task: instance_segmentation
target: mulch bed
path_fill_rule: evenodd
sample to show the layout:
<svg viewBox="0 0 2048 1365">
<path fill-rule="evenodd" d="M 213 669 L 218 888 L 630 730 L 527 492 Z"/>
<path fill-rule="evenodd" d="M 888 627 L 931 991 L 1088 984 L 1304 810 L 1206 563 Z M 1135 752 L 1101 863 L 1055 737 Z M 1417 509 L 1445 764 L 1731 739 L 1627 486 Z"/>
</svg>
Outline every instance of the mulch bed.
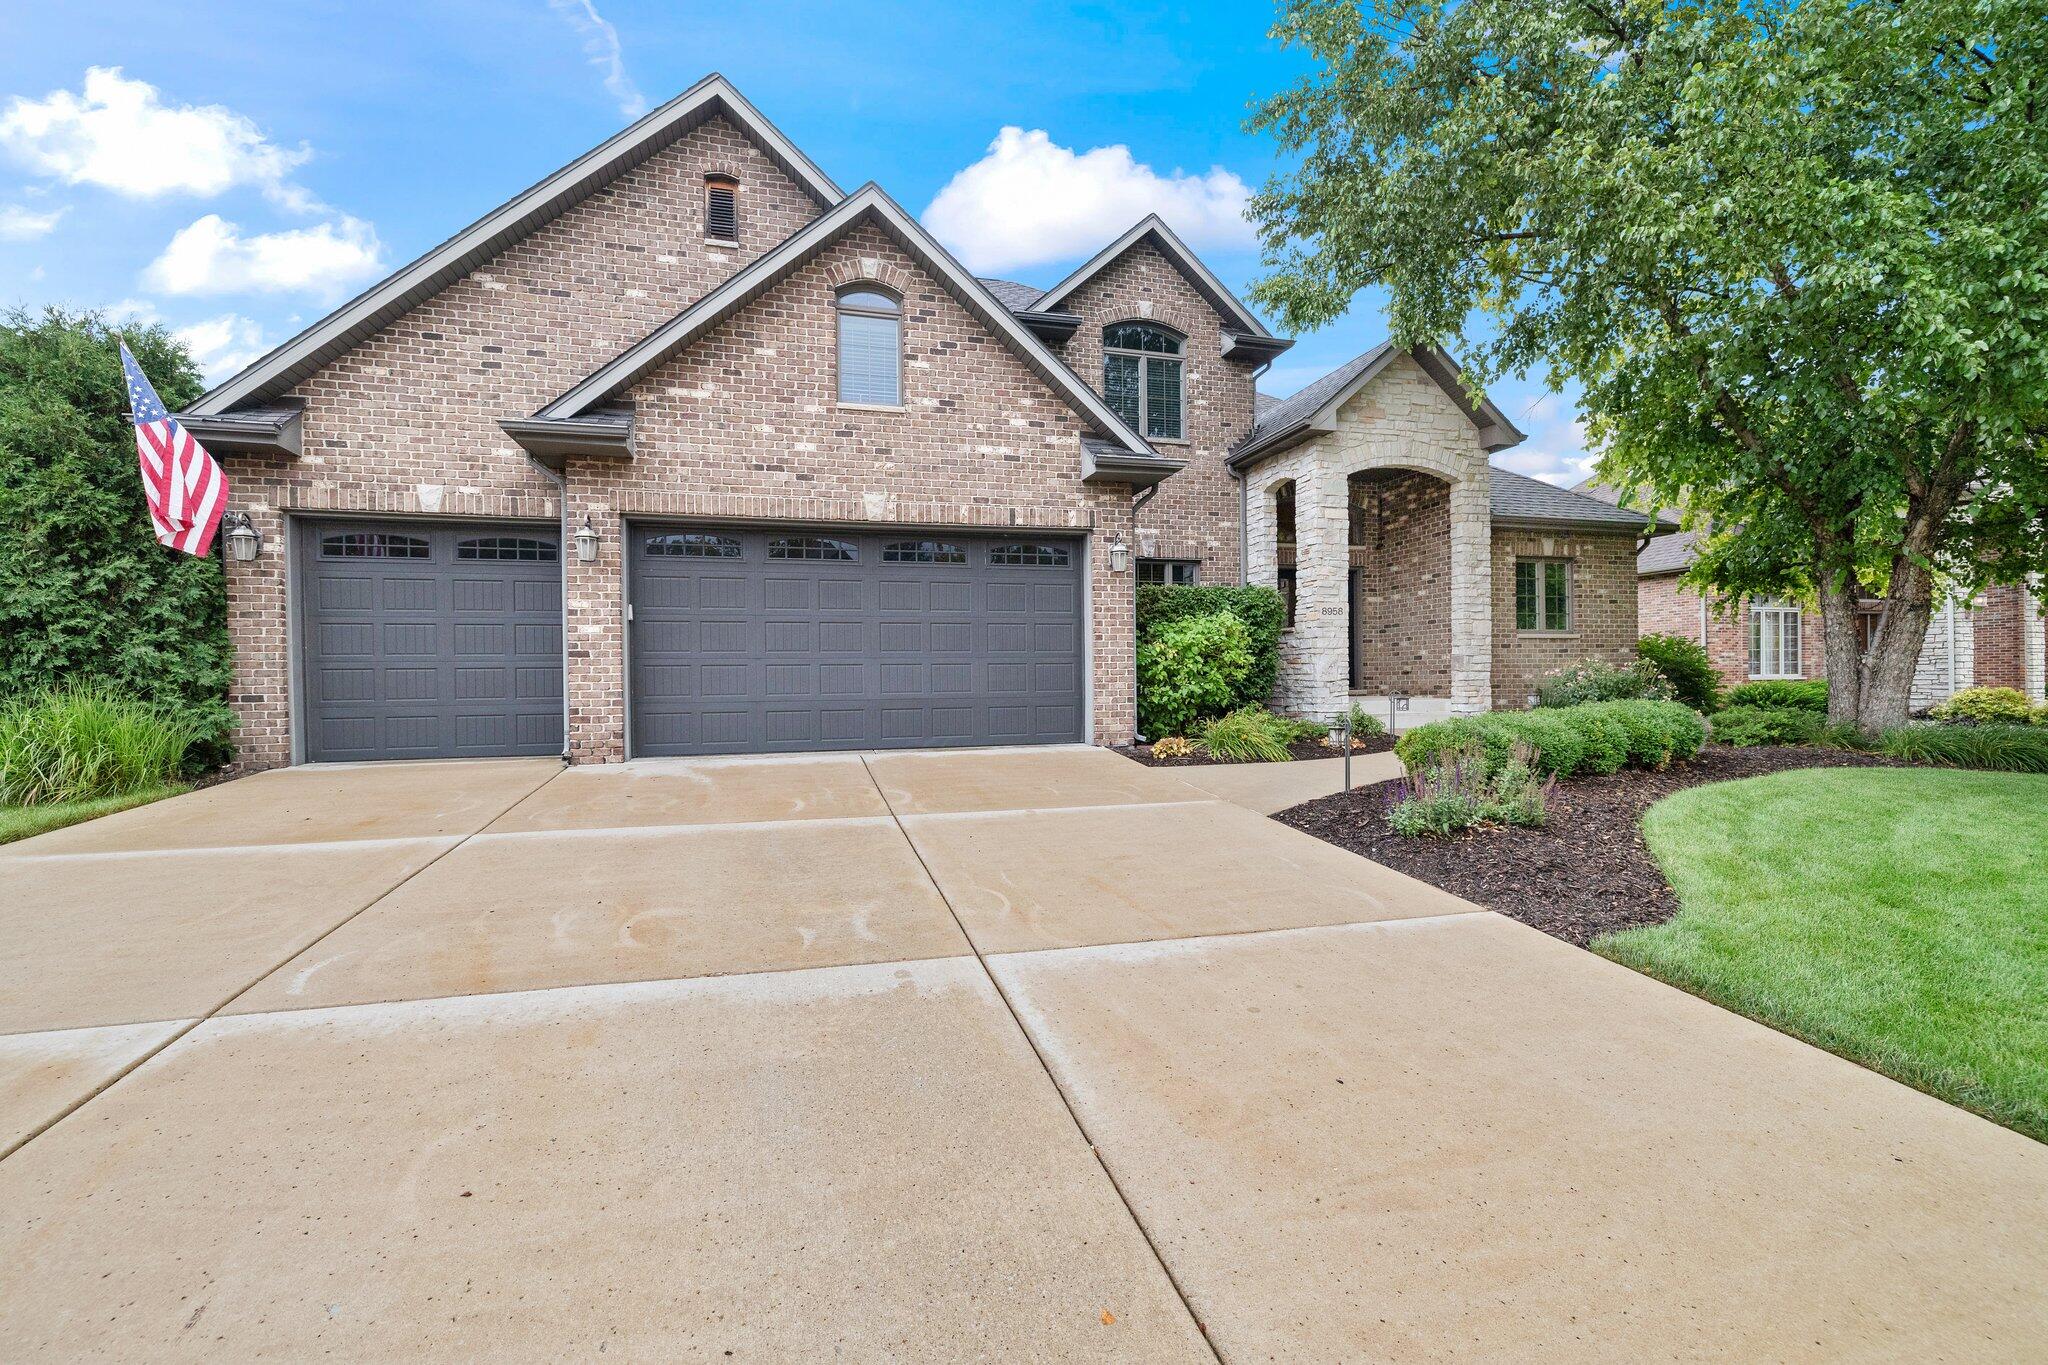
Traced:
<svg viewBox="0 0 2048 1365">
<path fill-rule="evenodd" d="M 1117 752 L 1144 765 L 1162 767 L 1228 765 L 1241 766 L 1234 761 L 1216 758 L 1198 752 L 1187 756 L 1162 758 L 1153 756 L 1150 745 L 1118 746 Z M 1290 761 L 1302 761 L 1327 758 L 1342 758 L 1342 750 L 1326 745 L 1319 741 L 1309 740 L 1289 745 Z M 1353 740 L 1353 755 L 1387 752 L 1394 748 L 1395 740 L 1388 736 L 1361 737 Z"/>
<path fill-rule="evenodd" d="M 1275 814 L 1277 820 L 1582 947 L 1601 934 L 1666 921 L 1680 909 L 1678 899 L 1644 844 L 1639 817 L 1655 801 L 1689 787 L 1799 768 L 1899 766 L 1891 760 L 1859 752 L 1800 747 L 1732 747 L 1709 744 L 1693 762 L 1656 773 L 1634 770 L 1557 782 L 1543 828 L 1482 827 L 1447 838 L 1399 836 L 1388 827 L 1386 812 L 1399 790 L 1399 783 L 1383 783 L 1321 798 Z"/>
</svg>

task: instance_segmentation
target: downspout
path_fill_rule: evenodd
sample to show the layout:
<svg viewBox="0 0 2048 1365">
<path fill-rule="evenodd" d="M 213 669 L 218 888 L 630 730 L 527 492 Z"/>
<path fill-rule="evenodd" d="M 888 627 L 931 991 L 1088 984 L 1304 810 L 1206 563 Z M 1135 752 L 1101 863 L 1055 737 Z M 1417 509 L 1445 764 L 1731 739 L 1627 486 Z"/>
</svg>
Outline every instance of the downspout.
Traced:
<svg viewBox="0 0 2048 1365">
<path fill-rule="evenodd" d="M 527 451 L 527 460 L 556 486 L 558 494 L 558 561 L 561 567 L 560 580 L 563 631 L 561 645 L 563 699 L 562 712 L 564 731 L 562 758 L 565 764 L 569 763 L 570 727 L 569 631 L 568 627 L 569 585 L 568 578 L 570 557 L 573 552 L 569 521 L 568 493 L 565 473 L 558 474 Z"/>
</svg>

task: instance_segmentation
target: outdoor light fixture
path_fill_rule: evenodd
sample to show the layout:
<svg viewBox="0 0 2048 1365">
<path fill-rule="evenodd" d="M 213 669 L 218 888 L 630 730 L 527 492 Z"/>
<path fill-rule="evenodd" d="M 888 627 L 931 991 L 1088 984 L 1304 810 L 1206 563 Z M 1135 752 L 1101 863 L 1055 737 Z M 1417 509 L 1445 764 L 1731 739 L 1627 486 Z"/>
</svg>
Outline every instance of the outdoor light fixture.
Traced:
<svg viewBox="0 0 2048 1365">
<path fill-rule="evenodd" d="M 581 525 L 574 534 L 574 538 L 578 560 L 582 562 L 593 562 L 597 557 L 599 537 L 592 525 L 590 517 L 587 513 Z"/>
<path fill-rule="evenodd" d="M 251 519 L 246 512 L 230 512 L 222 518 L 228 528 L 226 540 L 233 559 L 239 562 L 253 561 L 258 557 L 263 540 L 253 526 Z"/>
<path fill-rule="evenodd" d="M 1120 534 L 1109 548 L 1111 572 L 1121 573 L 1127 570 L 1129 562 L 1129 547 Z"/>
</svg>

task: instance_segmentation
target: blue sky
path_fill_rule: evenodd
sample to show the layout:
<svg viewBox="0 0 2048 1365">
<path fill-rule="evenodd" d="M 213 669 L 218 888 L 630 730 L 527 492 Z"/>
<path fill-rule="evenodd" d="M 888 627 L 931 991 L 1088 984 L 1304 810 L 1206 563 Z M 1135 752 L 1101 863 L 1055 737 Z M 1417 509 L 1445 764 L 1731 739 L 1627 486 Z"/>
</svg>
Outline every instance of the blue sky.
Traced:
<svg viewBox="0 0 2048 1365">
<path fill-rule="evenodd" d="M 1241 128 L 1250 104 L 1298 75 L 1301 61 L 1266 38 L 1272 12 L 1260 4 L 1003 5 L 748 3 L 719 5 L 623 0 L 95 4 L 89 21 L 57 4 L 20 11 L 0 52 L 0 303 L 103 307 L 181 330 L 216 379 L 714 69 L 723 72 L 844 187 L 875 179 L 978 271 L 1049 285 L 1145 211 L 1158 209 L 1230 285 L 1246 287 L 1261 269 L 1238 206 L 1275 168 L 1273 148 Z M 1579 477 L 1583 438 L 1570 403 L 1527 381 L 1497 385 L 1492 396 L 1532 438 L 1496 462 L 1567 483 Z M 1363 294 L 1343 322 L 1302 337 L 1260 385 L 1284 395 L 1377 342 L 1385 333 L 1377 299 Z"/>
</svg>

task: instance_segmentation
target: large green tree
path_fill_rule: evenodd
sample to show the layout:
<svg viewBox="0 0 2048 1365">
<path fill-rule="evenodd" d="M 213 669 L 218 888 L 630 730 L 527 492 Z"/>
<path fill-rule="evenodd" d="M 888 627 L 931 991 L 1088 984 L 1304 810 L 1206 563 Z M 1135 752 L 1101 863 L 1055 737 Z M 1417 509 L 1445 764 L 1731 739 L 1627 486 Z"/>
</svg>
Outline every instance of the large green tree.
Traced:
<svg viewBox="0 0 2048 1365">
<path fill-rule="evenodd" d="M 101 317 L 51 310 L 35 316 L 18 312 L 0 319 L 0 697 L 75 680 L 106 682 L 144 698 L 191 709 L 224 741 L 230 724 L 225 697 L 233 670 L 219 557 L 197 558 L 164 548 L 153 539 L 142 489 L 123 376 L 114 335 Z M 199 376 L 185 348 L 159 328 L 127 328 L 126 339 L 169 408 L 178 409 L 203 391 Z"/>
<path fill-rule="evenodd" d="M 2043 435 L 2048 426 L 2048 22 L 2037 0 L 1432 0 L 1368 5 L 1292 0 L 1274 32 L 1311 58 L 1311 74 L 1261 107 L 1252 123 L 1275 134 L 1294 164 L 1254 201 L 1272 273 L 1254 293 L 1293 327 L 1315 327 L 1342 314 L 1362 287 L 1385 287 L 1397 339 L 1457 345 L 1478 382 L 1538 365 L 1581 386 L 1604 477 L 1645 508 L 1670 507 L 1713 529 L 1693 581 L 1732 594 L 1815 593 L 1824 618 L 1832 718 L 1875 730 L 1902 721 L 1938 585 L 2015 581 L 2048 565 Z M 1860 658 L 1854 607 L 1864 593 L 1888 600 L 1869 658 Z"/>
</svg>

